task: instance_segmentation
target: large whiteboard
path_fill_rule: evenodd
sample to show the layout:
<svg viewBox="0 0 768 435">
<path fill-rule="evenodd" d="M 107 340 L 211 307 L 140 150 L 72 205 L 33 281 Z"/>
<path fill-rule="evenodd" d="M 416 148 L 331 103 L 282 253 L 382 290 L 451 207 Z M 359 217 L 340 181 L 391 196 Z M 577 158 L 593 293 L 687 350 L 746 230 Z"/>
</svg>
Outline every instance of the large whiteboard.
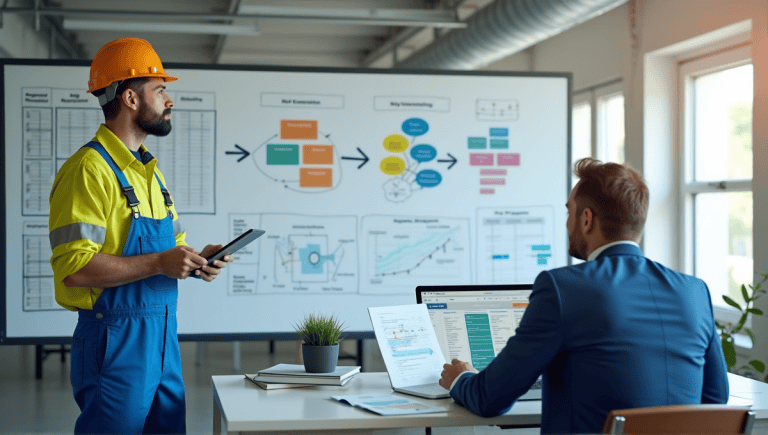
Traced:
<svg viewBox="0 0 768 435">
<path fill-rule="evenodd" d="M 236 260 L 213 284 L 191 279 L 180 281 L 178 327 L 182 339 L 293 338 L 293 324 L 305 313 L 338 314 L 352 335 L 367 336 L 372 330 L 366 307 L 413 303 L 416 285 L 530 283 L 541 270 L 567 265 L 566 203 L 569 188 L 570 74 L 432 72 L 326 69 L 232 68 L 191 65 L 167 65 L 167 71 L 180 79 L 167 85 L 175 104 L 172 116 L 173 132 L 166 138 L 149 137 L 145 144 L 158 159 L 192 246 L 200 249 L 208 243 L 224 243 L 248 228 L 263 228 L 267 234 L 236 256 Z M 3 285 L 0 343 L 67 341 L 78 317 L 55 304 L 48 235 L 48 194 L 57 169 L 76 150 L 91 139 L 104 118 L 95 98 L 85 92 L 88 63 L 7 60 L 2 69 L 4 188 L 5 195 Z"/>
</svg>

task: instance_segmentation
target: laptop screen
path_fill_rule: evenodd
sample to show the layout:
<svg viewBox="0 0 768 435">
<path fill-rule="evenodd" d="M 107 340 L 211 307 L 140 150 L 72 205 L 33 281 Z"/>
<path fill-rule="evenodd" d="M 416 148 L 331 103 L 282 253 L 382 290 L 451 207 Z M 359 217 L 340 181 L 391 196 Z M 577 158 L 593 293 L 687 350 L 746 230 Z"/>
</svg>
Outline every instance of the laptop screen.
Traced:
<svg viewBox="0 0 768 435">
<path fill-rule="evenodd" d="M 426 305 L 441 349 L 447 362 L 455 358 L 469 362 L 478 370 L 482 370 L 499 354 L 515 331 L 527 307 L 532 285 L 474 285 L 472 286 L 420 286 L 416 288 L 417 303 Z"/>
</svg>

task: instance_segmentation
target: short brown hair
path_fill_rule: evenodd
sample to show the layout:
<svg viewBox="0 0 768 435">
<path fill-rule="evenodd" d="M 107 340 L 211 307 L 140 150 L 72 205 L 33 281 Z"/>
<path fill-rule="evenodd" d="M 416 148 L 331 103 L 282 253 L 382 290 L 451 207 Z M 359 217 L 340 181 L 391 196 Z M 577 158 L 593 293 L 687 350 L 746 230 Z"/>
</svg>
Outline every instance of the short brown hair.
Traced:
<svg viewBox="0 0 768 435">
<path fill-rule="evenodd" d="M 598 220 L 601 232 L 607 240 L 639 239 L 642 234 L 646 219 L 649 201 L 649 191 L 641 175 L 629 166 L 615 163 L 604 163 L 592 158 L 585 158 L 576 162 L 574 166 L 574 174 L 581 179 L 573 196 L 577 206 L 577 212 L 579 216 L 586 207 L 590 208 Z"/>
<path fill-rule="evenodd" d="M 140 93 L 143 91 L 143 87 L 150 79 L 146 77 L 140 77 L 125 80 L 119 84 L 116 90 L 116 97 L 101 108 L 107 121 L 114 119 L 117 115 L 120 109 L 120 103 L 122 94 L 129 88 L 135 92 Z M 97 96 L 104 93 L 104 89 L 100 89 L 93 92 L 93 95 Z"/>
</svg>

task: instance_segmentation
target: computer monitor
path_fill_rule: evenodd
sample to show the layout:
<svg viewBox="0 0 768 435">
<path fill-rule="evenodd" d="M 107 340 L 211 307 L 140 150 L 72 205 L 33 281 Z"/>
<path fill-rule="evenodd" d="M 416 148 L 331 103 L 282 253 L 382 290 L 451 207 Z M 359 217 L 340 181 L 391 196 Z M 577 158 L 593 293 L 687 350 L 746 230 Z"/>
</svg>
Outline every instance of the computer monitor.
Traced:
<svg viewBox="0 0 768 435">
<path fill-rule="evenodd" d="M 473 285 L 451 286 L 420 286 L 416 288 L 417 303 L 426 305 L 445 359 L 449 362 L 454 358 L 469 362 L 478 370 L 485 368 L 499 353 L 506 345 L 509 338 L 514 334 L 527 307 L 533 284 L 526 285 Z"/>
</svg>

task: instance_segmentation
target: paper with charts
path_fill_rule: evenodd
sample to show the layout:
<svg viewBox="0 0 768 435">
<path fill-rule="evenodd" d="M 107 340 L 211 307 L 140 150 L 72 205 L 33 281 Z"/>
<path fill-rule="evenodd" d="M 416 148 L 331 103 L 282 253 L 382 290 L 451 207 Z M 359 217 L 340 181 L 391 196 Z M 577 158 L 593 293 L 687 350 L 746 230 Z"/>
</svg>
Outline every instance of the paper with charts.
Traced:
<svg viewBox="0 0 768 435">
<path fill-rule="evenodd" d="M 444 407 L 432 406 L 412 399 L 392 394 L 380 394 L 372 395 L 369 394 L 365 395 L 330 396 L 335 400 L 382 415 L 401 415 L 443 412 L 448 410 Z"/>
<path fill-rule="evenodd" d="M 431 384 L 437 384 L 445 361 L 425 304 L 419 304 L 384 307 L 370 307 L 369 311 L 376 337 L 392 383 L 394 387 L 400 387 Z"/>
</svg>

